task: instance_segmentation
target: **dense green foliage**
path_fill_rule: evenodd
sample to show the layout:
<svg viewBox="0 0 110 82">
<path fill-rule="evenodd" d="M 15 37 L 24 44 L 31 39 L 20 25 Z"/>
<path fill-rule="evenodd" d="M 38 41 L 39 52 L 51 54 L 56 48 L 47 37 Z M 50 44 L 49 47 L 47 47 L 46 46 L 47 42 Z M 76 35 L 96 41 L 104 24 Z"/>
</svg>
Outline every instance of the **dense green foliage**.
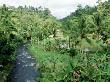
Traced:
<svg viewBox="0 0 110 82">
<path fill-rule="evenodd" d="M 46 38 L 50 35 L 54 33 L 55 28 L 59 28 L 60 26 L 60 25 L 56 19 L 56 18 L 51 15 L 49 10 L 45 8 L 46 9 L 40 8 L 42 7 L 37 8 L 31 7 L 26 7 L 19 6 L 18 8 L 12 7 L 14 6 L 6 7 L 6 5 L 2 5 L 4 6 L 0 7 L 0 71 L 1 71 L 0 73 L 3 73 L 4 75 L 8 75 L 6 74 L 4 74 L 4 70 L 7 72 L 8 72 L 8 68 L 7 71 L 6 70 L 5 68 L 9 67 L 13 62 L 16 58 L 15 53 L 15 51 L 18 45 L 24 43 L 28 41 L 38 41 L 38 42 Z M 2 75 L 0 77 L 2 76 L 5 77 Z"/>
<path fill-rule="evenodd" d="M 30 41 L 31 43 L 29 47 L 29 50 L 37 60 L 39 64 L 38 68 L 42 74 L 43 75 L 39 78 L 40 82 L 110 82 L 110 29 L 110 16 L 109 18 L 110 12 L 110 0 L 103 2 L 99 1 L 97 6 L 93 7 L 85 6 L 84 8 L 80 5 L 79 4 L 78 9 L 69 16 L 60 20 L 58 20 L 50 14 L 50 12 L 48 9 L 39 7 L 40 8 L 29 7 L 25 6 L 25 7 L 20 6 L 17 8 L 10 6 L 12 7 L 6 7 L 6 5 L 3 5 L 0 9 L 0 66 L 1 64 L 0 71 L 0 76 L 7 75 L 6 73 L 7 71 L 4 72 L 4 69 L 10 68 L 10 63 L 15 60 L 16 56 L 15 55 L 15 51 L 18 45 Z"/>
<path fill-rule="evenodd" d="M 61 20 L 62 21 L 64 26 L 63 28 L 66 29 L 63 31 L 66 33 L 67 33 L 67 36 L 69 33 L 69 37 L 72 39 L 75 39 L 75 44 L 73 45 L 77 44 L 77 41 L 78 43 L 80 39 L 86 38 L 86 39 L 89 37 L 89 38 L 100 39 L 104 42 L 108 41 L 106 40 L 110 38 L 110 34 L 109 19 L 110 19 L 109 16 L 110 12 L 109 11 L 109 7 L 110 1 L 107 2 L 107 1 L 103 3 L 99 1 L 98 4 L 98 6 L 92 8 L 88 6 L 87 6 L 84 8 L 83 8 L 80 6 L 78 6 L 78 10 L 76 10 L 76 12 L 71 14 L 71 15 Z M 89 36 L 90 34 L 92 37 Z M 69 31 L 64 31 L 66 30 L 67 30 Z"/>
<path fill-rule="evenodd" d="M 40 46 L 35 45 L 37 46 L 33 46 L 36 44 L 33 44 L 29 46 L 29 50 L 34 56 L 37 60 L 37 61 L 39 64 L 38 63 L 38 68 L 42 73 L 42 78 L 39 78 L 40 82 L 58 82 L 62 80 L 66 74 L 67 73 L 72 69 L 67 67 L 71 67 L 68 65 L 70 65 L 69 63 L 71 59 L 72 61 L 72 59 L 69 55 L 63 54 L 65 55 L 60 54 L 57 52 L 48 51 L 44 51 L 42 46 L 38 45 Z M 67 69 L 68 68 L 68 71 Z"/>
<path fill-rule="evenodd" d="M 83 8 L 83 7 L 79 5 L 77 10 L 69 16 L 61 20 L 63 24 L 63 30 L 65 35 L 68 36 L 69 36 L 69 42 L 70 48 L 72 47 L 76 49 L 79 53 L 78 55 L 74 56 L 73 60 L 77 61 L 77 65 L 75 67 L 73 64 L 73 70 L 77 76 L 75 81 L 71 80 L 67 80 L 70 82 L 72 81 L 73 82 L 79 81 L 80 82 L 84 81 L 85 82 L 109 82 L 110 80 L 110 68 L 109 70 L 110 64 L 110 53 L 109 49 L 110 43 L 110 25 L 109 27 L 110 21 L 108 20 L 110 20 L 109 16 L 110 12 L 109 13 L 110 6 L 110 2 L 109 0 L 105 2 L 103 2 L 99 1 L 97 6 L 95 7 L 91 7 L 87 6 Z M 70 78 L 74 77 L 74 75 L 69 75 L 67 78 L 69 77 Z"/>
</svg>

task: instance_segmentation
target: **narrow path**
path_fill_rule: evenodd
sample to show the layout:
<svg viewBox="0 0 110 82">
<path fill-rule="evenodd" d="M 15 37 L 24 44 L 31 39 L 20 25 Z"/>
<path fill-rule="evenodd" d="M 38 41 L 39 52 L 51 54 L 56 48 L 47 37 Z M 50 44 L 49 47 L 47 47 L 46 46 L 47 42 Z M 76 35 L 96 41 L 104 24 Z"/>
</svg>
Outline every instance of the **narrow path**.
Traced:
<svg viewBox="0 0 110 82">
<path fill-rule="evenodd" d="M 26 46 L 24 45 L 20 47 L 19 47 L 17 51 L 17 59 L 15 65 L 15 67 L 13 69 L 11 75 L 10 73 L 10 77 L 8 81 L 9 82 L 38 82 L 34 80 L 37 79 L 35 78 L 39 76 L 39 73 L 35 70 L 36 62 L 26 50 Z"/>
</svg>

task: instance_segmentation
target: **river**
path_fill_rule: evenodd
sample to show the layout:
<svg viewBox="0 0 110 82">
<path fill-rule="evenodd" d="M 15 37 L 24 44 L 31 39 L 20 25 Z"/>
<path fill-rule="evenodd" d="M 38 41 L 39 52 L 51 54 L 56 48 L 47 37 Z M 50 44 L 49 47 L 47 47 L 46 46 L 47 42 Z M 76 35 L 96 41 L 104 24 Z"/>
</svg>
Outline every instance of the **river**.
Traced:
<svg viewBox="0 0 110 82">
<path fill-rule="evenodd" d="M 10 74 L 7 82 L 38 82 L 35 80 L 38 76 L 39 78 L 39 72 L 35 69 L 36 65 L 36 62 L 34 58 L 27 52 L 26 45 L 25 44 L 21 46 L 17 49 L 16 53 L 17 57 L 17 58 L 13 68 Z"/>
</svg>

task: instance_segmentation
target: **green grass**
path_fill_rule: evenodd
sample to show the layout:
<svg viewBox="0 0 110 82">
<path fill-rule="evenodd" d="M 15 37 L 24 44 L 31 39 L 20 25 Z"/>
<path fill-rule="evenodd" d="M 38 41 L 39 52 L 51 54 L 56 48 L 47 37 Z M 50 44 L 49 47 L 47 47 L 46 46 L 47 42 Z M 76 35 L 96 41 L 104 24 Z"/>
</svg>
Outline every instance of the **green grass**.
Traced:
<svg viewBox="0 0 110 82">
<path fill-rule="evenodd" d="M 36 59 L 38 64 L 39 64 L 38 67 L 41 73 L 42 73 L 42 77 L 39 78 L 40 82 L 75 82 L 75 81 L 82 82 L 82 81 L 79 81 L 82 79 L 83 81 L 83 82 L 91 82 L 89 81 L 100 82 L 109 82 L 110 76 L 110 62 L 109 58 L 108 60 L 106 59 L 110 56 L 108 54 L 104 52 L 102 53 L 91 53 L 85 54 L 87 53 L 82 53 L 78 52 L 78 54 L 73 57 L 73 58 L 66 54 L 59 54 L 58 52 L 52 51 L 44 51 L 43 47 L 42 46 L 38 46 L 34 44 L 30 44 L 28 48 L 30 52 Z M 74 74 L 78 75 L 77 78 L 76 78 Z M 77 73 L 78 72 L 80 73 Z"/>
<path fill-rule="evenodd" d="M 60 54 L 56 52 L 50 52 L 52 51 L 48 52 L 50 51 L 45 51 L 40 47 L 34 45 L 30 45 L 29 48 L 29 50 L 37 60 L 38 64 L 39 64 L 39 68 L 42 73 L 42 78 L 40 78 L 40 82 L 57 82 L 62 80 L 66 75 L 67 73 L 68 75 L 68 71 L 69 72 L 73 69 L 69 68 L 70 63 L 69 65 L 69 63 L 72 58 L 69 58 L 71 57 L 65 54 Z"/>
</svg>

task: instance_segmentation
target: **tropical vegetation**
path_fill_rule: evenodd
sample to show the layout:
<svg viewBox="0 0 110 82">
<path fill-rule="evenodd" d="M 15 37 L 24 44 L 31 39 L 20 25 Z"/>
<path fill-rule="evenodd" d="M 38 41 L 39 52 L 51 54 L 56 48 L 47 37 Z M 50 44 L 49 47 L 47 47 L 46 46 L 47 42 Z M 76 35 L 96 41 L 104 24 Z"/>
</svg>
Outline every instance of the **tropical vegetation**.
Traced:
<svg viewBox="0 0 110 82">
<path fill-rule="evenodd" d="M 13 63 L 16 59 L 16 49 L 20 44 L 29 42 L 28 50 L 36 59 L 37 66 L 36 67 L 41 73 L 41 77 L 37 78 L 40 82 L 110 82 L 110 10 L 110 0 L 103 2 L 99 0 L 97 6 L 93 7 L 87 6 L 83 7 L 79 4 L 77 10 L 70 15 L 64 18 L 59 20 L 53 16 L 52 16 L 50 11 L 46 8 L 41 8 L 43 7 L 36 8 L 29 6 L 30 7 L 25 6 L 25 7 L 20 6 L 16 8 L 12 6 L 7 7 L 4 3 L 4 5 L 0 7 L 0 78 L 1 82 L 7 77 L 12 67 Z"/>
</svg>

